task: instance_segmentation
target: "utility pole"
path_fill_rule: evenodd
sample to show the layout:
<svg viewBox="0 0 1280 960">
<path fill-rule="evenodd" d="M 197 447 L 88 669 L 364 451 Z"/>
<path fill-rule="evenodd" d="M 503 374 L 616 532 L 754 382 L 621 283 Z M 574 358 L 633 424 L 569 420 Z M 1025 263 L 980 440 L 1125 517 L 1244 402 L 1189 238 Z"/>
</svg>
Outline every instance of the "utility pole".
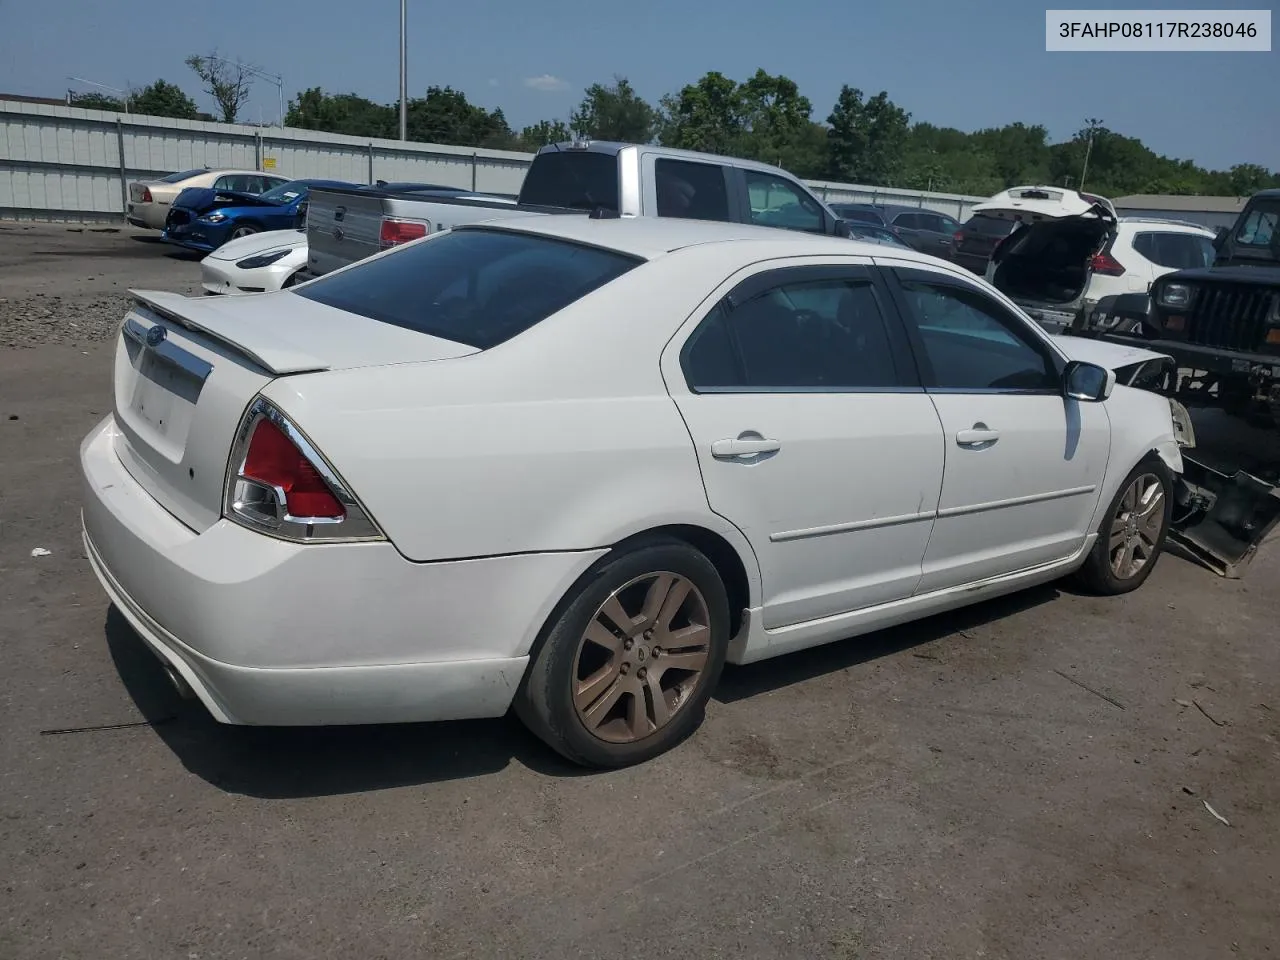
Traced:
<svg viewBox="0 0 1280 960">
<path fill-rule="evenodd" d="M 1085 160 L 1080 181 L 1080 190 L 1084 189 L 1094 136 L 1095 130 L 1101 125 L 1102 120 L 1095 118 L 1086 118 L 1086 122 L 1088 127 L 1088 136 Z"/>
<path fill-rule="evenodd" d="M 402 142 L 407 140 L 407 57 L 406 14 L 407 0 L 400 0 L 400 87 L 399 138 Z"/>
</svg>

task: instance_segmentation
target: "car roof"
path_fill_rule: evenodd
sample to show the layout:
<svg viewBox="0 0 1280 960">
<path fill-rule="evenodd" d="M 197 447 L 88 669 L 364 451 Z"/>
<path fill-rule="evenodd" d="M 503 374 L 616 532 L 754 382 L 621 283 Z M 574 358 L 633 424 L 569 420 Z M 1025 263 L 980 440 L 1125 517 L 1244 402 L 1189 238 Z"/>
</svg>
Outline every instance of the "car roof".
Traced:
<svg viewBox="0 0 1280 960">
<path fill-rule="evenodd" d="M 611 249 L 620 253 L 651 260 L 684 248 L 706 244 L 750 241 L 777 245 L 780 256 L 831 255 L 884 256 L 885 244 L 755 225 L 658 217 L 596 218 L 574 214 L 550 214 L 515 218 L 503 218 L 454 227 L 453 230 L 498 229 L 534 234 Z M 926 262 L 936 259 L 909 249 L 895 249 L 893 256 Z"/>
<path fill-rule="evenodd" d="M 1119 217 L 1116 224 L 1120 228 L 1129 228 L 1136 232 L 1142 230 L 1156 230 L 1164 232 L 1189 233 L 1202 234 L 1211 237 L 1215 236 L 1214 230 L 1204 225 L 1188 221 L 1150 217 Z"/>
</svg>

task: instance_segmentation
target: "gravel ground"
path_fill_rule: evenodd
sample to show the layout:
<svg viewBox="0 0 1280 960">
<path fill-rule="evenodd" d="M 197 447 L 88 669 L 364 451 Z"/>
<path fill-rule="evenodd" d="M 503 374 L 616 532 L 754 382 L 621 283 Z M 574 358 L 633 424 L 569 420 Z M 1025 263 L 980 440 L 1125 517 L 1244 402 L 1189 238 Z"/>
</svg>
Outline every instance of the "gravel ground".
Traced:
<svg viewBox="0 0 1280 960">
<path fill-rule="evenodd" d="M 1167 554 L 1143 589 L 1125 599 L 1088 598 L 1058 584 L 861 639 L 727 672 L 701 731 L 678 749 L 641 768 L 596 775 L 565 766 L 512 721 L 317 730 L 229 729 L 171 694 L 154 659 L 108 604 L 82 555 L 76 444 L 110 406 L 110 344 L 98 341 L 119 316 L 89 322 L 86 306 L 135 285 L 183 289 L 196 270 L 125 234 L 94 235 L 0 229 L 0 284 L 9 303 L 36 303 L 55 290 L 64 306 L 50 312 L 75 327 L 30 320 L 30 306 L 4 314 L 6 337 L 48 327 L 60 342 L 0 351 L 0 856 L 0 955 L 4 960 L 209 958 L 610 957 L 1065 960 L 1266 958 L 1280 955 L 1280 593 L 1280 550 L 1266 545 L 1244 580 L 1227 581 Z M 42 253 L 79 245 L 127 256 Z"/>
<path fill-rule="evenodd" d="M 0 347 L 32 347 L 43 344 L 96 342 L 113 336 L 127 309 L 129 288 L 161 289 L 188 294 L 199 293 L 199 256 L 160 242 L 158 232 L 133 228 L 0 222 Z"/>
</svg>

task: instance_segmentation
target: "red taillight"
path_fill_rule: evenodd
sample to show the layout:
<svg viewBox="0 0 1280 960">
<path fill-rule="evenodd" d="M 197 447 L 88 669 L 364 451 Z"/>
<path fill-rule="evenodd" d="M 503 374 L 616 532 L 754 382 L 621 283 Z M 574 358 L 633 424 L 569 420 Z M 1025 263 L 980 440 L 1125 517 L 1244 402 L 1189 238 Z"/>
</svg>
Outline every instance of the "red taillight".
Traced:
<svg viewBox="0 0 1280 960">
<path fill-rule="evenodd" d="M 1125 268 L 1108 253 L 1103 252 L 1094 255 L 1091 259 L 1090 265 L 1093 272 L 1109 276 L 1122 276 L 1125 272 Z"/>
<path fill-rule="evenodd" d="M 143 187 L 141 202 L 146 203 L 154 202 L 153 201 L 152 195 L 148 187 Z"/>
<path fill-rule="evenodd" d="M 964 241 L 965 235 L 962 229 L 953 233 L 953 240 L 957 245 Z"/>
<path fill-rule="evenodd" d="M 290 516 L 302 518 L 342 519 L 345 515 L 345 509 L 316 469 L 276 424 L 265 418 L 257 423 L 250 441 L 241 475 L 246 478 L 282 490 L 285 498 L 285 509 Z"/>
<path fill-rule="evenodd" d="M 426 223 L 418 221 L 409 221 L 390 218 L 384 218 L 381 223 L 380 239 L 382 248 L 385 248 L 404 243 L 426 236 L 428 232 Z"/>
</svg>

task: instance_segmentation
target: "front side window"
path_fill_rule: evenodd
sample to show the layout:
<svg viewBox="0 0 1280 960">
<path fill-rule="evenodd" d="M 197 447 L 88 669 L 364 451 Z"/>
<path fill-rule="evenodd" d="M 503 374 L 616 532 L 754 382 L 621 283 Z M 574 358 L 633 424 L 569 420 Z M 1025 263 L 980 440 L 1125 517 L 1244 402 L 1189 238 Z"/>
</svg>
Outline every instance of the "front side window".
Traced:
<svg viewBox="0 0 1280 960">
<path fill-rule="evenodd" d="M 666 159 L 658 159 L 655 163 L 656 203 L 658 216 L 717 221 L 729 221 L 730 215 L 724 168 L 714 164 Z"/>
<path fill-rule="evenodd" d="M 1264 204 L 1258 203 L 1250 212 L 1236 234 L 1236 241 L 1242 245 L 1269 247 L 1274 239 L 1280 232 L 1280 204 Z"/>
<path fill-rule="evenodd" d="M 748 193 L 752 222 L 758 225 L 818 233 L 824 233 L 825 223 L 822 209 L 814 198 L 790 180 L 767 172 L 744 170 Z"/>
<path fill-rule="evenodd" d="M 932 387 L 949 390 L 1057 390 L 1058 374 L 1047 349 L 1039 343 L 1021 321 L 977 289 L 915 279 L 900 280 L 908 310 L 932 373 Z"/>
<path fill-rule="evenodd" d="M 741 390 L 785 392 L 799 390 L 861 390 L 902 386 L 878 299 L 869 279 L 850 278 L 780 284 L 734 307 L 723 301 L 699 326 L 684 347 L 682 360 L 688 384 L 692 390 Z"/>
<path fill-rule="evenodd" d="M 617 252 L 544 237 L 495 230 L 456 229 L 318 279 L 296 291 L 297 295 L 367 318 L 486 350 L 505 342 L 639 265 L 641 260 Z"/>
</svg>

